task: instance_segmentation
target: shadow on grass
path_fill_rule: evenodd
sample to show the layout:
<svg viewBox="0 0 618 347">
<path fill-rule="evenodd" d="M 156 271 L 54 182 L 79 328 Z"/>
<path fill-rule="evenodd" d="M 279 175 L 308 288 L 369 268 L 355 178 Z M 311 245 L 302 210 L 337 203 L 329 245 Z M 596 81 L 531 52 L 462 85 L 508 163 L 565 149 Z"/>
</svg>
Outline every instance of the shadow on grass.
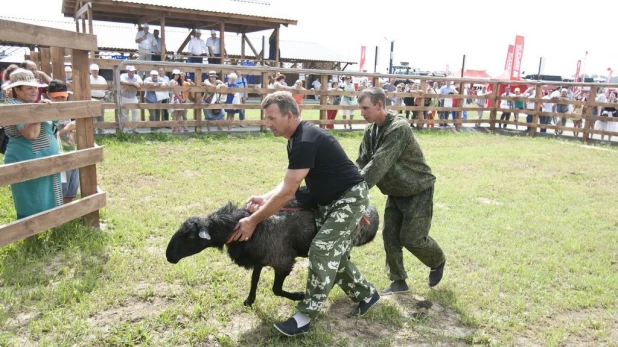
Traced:
<svg viewBox="0 0 618 347">
<path fill-rule="evenodd" d="M 82 220 L 78 219 L 0 249 L 0 284 L 17 288 L 43 289 L 51 285 L 55 291 L 69 297 L 56 297 L 62 302 L 71 301 L 82 293 L 92 291 L 101 277 L 102 270 L 107 258 L 104 253 L 106 238 L 102 231 L 94 228 L 84 226 Z"/>
</svg>

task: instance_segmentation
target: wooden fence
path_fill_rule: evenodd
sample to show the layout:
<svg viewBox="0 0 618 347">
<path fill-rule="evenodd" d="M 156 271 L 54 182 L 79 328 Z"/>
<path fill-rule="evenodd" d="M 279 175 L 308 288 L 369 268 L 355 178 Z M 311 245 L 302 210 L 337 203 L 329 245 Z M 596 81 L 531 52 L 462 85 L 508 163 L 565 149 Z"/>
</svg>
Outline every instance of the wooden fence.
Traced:
<svg viewBox="0 0 618 347">
<path fill-rule="evenodd" d="M 613 122 L 616 118 L 593 116 L 591 111 L 593 107 L 616 105 L 607 103 L 596 103 L 597 87 L 618 88 L 615 84 L 488 80 L 419 76 L 406 76 L 420 84 L 420 91 L 415 93 L 403 92 L 387 92 L 387 97 L 413 97 L 419 99 L 418 106 L 387 106 L 387 109 L 398 111 L 418 111 L 422 115 L 423 111 L 432 111 L 435 115 L 433 120 L 422 119 L 409 122 L 420 124 L 454 124 L 458 132 L 463 124 L 478 124 L 493 130 L 502 125 L 507 124 L 531 128 L 529 134 L 534 137 L 540 129 L 550 129 L 583 133 L 582 139 L 585 143 L 594 134 L 618 136 L 618 132 L 610 132 L 593 128 L 594 121 L 601 120 Z M 119 102 L 102 104 L 104 109 L 114 109 L 118 116 L 121 108 L 142 110 L 141 122 L 127 122 L 123 127 L 150 127 L 191 126 L 200 132 L 204 126 L 229 125 L 228 121 L 204 121 L 202 115 L 202 109 L 216 109 L 222 106 L 201 104 L 203 93 L 216 91 L 213 87 L 204 86 L 200 78 L 196 78 L 195 86 L 173 87 L 144 86 L 137 88 L 120 84 L 118 78 L 127 65 L 134 65 L 138 71 L 147 71 L 163 67 L 168 71 L 176 69 L 199 76 L 212 70 L 225 74 L 237 70 L 244 75 L 261 75 L 261 85 L 251 85 L 246 88 L 222 89 L 218 92 L 241 92 L 260 96 L 261 101 L 267 94 L 275 91 L 267 86 L 268 77 L 280 73 L 318 76 L 322 86 L 320 90 L 289 90 L 294 94 L 321 95 L 320 104 L 302 104 L 301 110 L 320 110 L 320 119 L 310 121 L 323 126 L 327 124 L 364 124 L 365 122 L 360 116 L 353 120 L 326 120 L 326 111 L 349 109 L 359 111 L 357 106 L 327 105 L 327 96 L 357 96 L 360 92 L 351 92 L 338 90 L 328 91 L 329 82 L 333 77 L 348 75 L 365 78 L 374 85 L 380 85 L 380 80 L 387 78 L 402 79 L 402 75 L 390 75 L 359 73 L 326 70 L 284 69 L 230 65 L 191 64 L 174 62 L 155 62 L 94 59 L 101 69 L 114 69 L 114 79 L 110 85 L 93 85 L 92 89 L 102 90 L 167 91 L 186 91 L 195 94 L 195 102 L 188 104 L 160 104 L 143 102 L 143 95 L 140 103 L 120 106 Z M 557 103 L 573 105 L 582 105 L 585 111 L 581 128 L 553 124 L 540 124 L 539 117 L 544 116 L 574 119 L 576 115 L 571 113 L 541 112 L 542 102 Z M 489 86 L 491 92 L 486 95 L 442 94 L 437 96 L 426 92 L 429 83 L 454 83 L 458 91 L 463 91 L 465 86 L 482 84 Z M 143 110 L 179 109 L 194 109 L 194 119 L 185 121 L 147 121 Z M 587 101 L 569 100 L 542 100 L 542 91 L 548 88 L 554 89 L 560 87 L 585 90 Z M 456 99 L 459 105 L 463 105 L 466 98 L 475 100 L 471 105 L 453 107 L 442 107 L 424 106 L 425 98 Z M 502 87 L 511 85 L 523 88 L 534 88 L 536 97 L 512 96 L 501 96 Z M 502 100 L 532 102 L 536 103 L 532 110 L 501 109 L 500 105 Z M 251 126 L 259 126 L 261 130 L 265 130 L 262 111 L 260 120 L 244 120 L 243 124 Z M 96 128 L 121 128 L 117 117 L 115 122 L 95 123 Z M 518 120 L 499 120 L 501 112 L 507 112 L 523 116 Z M 259 102 L 240 105 L 233 105 L 234 109 L 260 109 Z M 437 117 L 439 112 L 457 113 L 455 120 L 442 120 Z M 477 120 L 476 111 L 489 112 L 489 118 Z M 485 107 L 477 107 L 476 99 L 488 100 Z M 524 120 L 530 114 L 533 118 L 530 124 Z M 463 119 L 462 114 L 466 110 L 469 114 L 468 119 Z M 236 120 L 230 124 L 238 125 L 240 121 Z"/>
<path fill-rule="evenodd" d="M 93 118 L 100 115 L 101 102 L 90 100 L 89 65 L 88 51 L 97 49 L 96 36 L 8 21 L 0 19 L 0 42 L 7 42 L 43 46 L 44 51 L 57 52 L 57 65 L 48 60 L 43 67 L 56 76 L 64 76 L 64 47 L 72 49 L 74 100 L 79 100 L 65 103 L 5 105 L 0 106 L 0 126 L 66 119 L 76 119 L 76 151 L 37 159 L 24 161 L 0 166 L 0 187 L 73 169 L 79 168 L 81 191 L 81 198 L 70 203 L 0 226 L 0 247 L 41 232 L 83 216 L 87 225 L 99 227 L 99 210 L 106 205 L 106 194 L 97 187 L 96 164 L 103 160 L 103 148 L 95 145 Z M 60 47 L 44 47 L 51 44 Z"/>
</svg>

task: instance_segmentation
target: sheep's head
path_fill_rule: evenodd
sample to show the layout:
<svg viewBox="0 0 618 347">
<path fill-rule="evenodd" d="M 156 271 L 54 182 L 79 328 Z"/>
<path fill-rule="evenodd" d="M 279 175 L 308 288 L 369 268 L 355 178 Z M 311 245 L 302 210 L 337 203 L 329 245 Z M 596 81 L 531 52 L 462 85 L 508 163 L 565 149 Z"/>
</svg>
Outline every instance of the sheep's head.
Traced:
<svg viewBox="0 0 618 347">
<path fill-rule="evenodd" d="M 169 243 L 166 251 L 166 255 L 168 262 L 175 264 L 179 262 L 183 258 L 199 253 L 206 248 L 214 246 L 211 235 L 209 231 L 207 219 L 196 217 L 191 217 L 184 222 L 172 237 Z"/>
</svg>

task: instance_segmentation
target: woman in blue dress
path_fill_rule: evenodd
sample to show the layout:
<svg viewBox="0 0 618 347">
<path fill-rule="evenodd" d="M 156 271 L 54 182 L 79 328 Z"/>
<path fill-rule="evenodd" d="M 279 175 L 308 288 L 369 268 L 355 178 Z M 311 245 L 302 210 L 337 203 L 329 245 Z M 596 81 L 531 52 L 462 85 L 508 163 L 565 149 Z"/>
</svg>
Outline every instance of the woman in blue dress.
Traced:
<svg viewBox="0 0 618 347">
<path fill-rule="evenodd" d="M 228 77 L 228 82 L 224 84 L 229 88 L 240 88 L 243 86 L 239 83 L 237 83 L 238 76 L 234 73 L 230 73 Z M 227 115 L 226 119 L 229 123 L 228 124 L 228 130 L 231 130 L 232 126 L 231 124 L 234 120 L 236 113 L 240 113 L 241 109 L 229 109 L 227 107 L 225 111 Z M 238 103 L 236 104 L 240 104 L 240 93 L 235 93 L 232 91 L 227 94 L 226 104 L 230 104 L 230 105 L 234 104 L 234 98 L 237 97 Z"/>
<path fill-rule="evenodd" d="M 59 154 L 59 147 L 54 131 L 56 127 L 56 122 L 46 121 L 34 123 L 23 123 L 5 127 L 6 132 L 10 139 L 4 157 L 4 163 L 9 164 Z M 14 203 L 18 220 L 62 205 L 62 193 L 60 173 L 12 184 L 11 189 Z M 36 103 L 38 96 L 39 88 L 48 86 L 38 82 L 32 72 L 24 69 L 18 69 L 10 74 L 10 82 L 2 88 L 11 89 L 13 97 L 6 100 L 5 104 L 21 104 Z"/>
</svg>

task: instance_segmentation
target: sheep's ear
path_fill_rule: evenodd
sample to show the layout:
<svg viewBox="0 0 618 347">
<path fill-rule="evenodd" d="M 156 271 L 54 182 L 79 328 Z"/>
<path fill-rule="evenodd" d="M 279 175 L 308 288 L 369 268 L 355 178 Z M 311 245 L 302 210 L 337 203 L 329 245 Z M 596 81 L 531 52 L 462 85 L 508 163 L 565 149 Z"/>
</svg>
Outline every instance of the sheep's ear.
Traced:
<svg viewBox="0 0 618 347">
<path fill-rule="evenodd" d="M 199 232 L 199 237 L 203 239 L 210 240 L 211 240 L 211 236 L 209 234 L 206 230 L 203 230 Z"/>
</svg>

